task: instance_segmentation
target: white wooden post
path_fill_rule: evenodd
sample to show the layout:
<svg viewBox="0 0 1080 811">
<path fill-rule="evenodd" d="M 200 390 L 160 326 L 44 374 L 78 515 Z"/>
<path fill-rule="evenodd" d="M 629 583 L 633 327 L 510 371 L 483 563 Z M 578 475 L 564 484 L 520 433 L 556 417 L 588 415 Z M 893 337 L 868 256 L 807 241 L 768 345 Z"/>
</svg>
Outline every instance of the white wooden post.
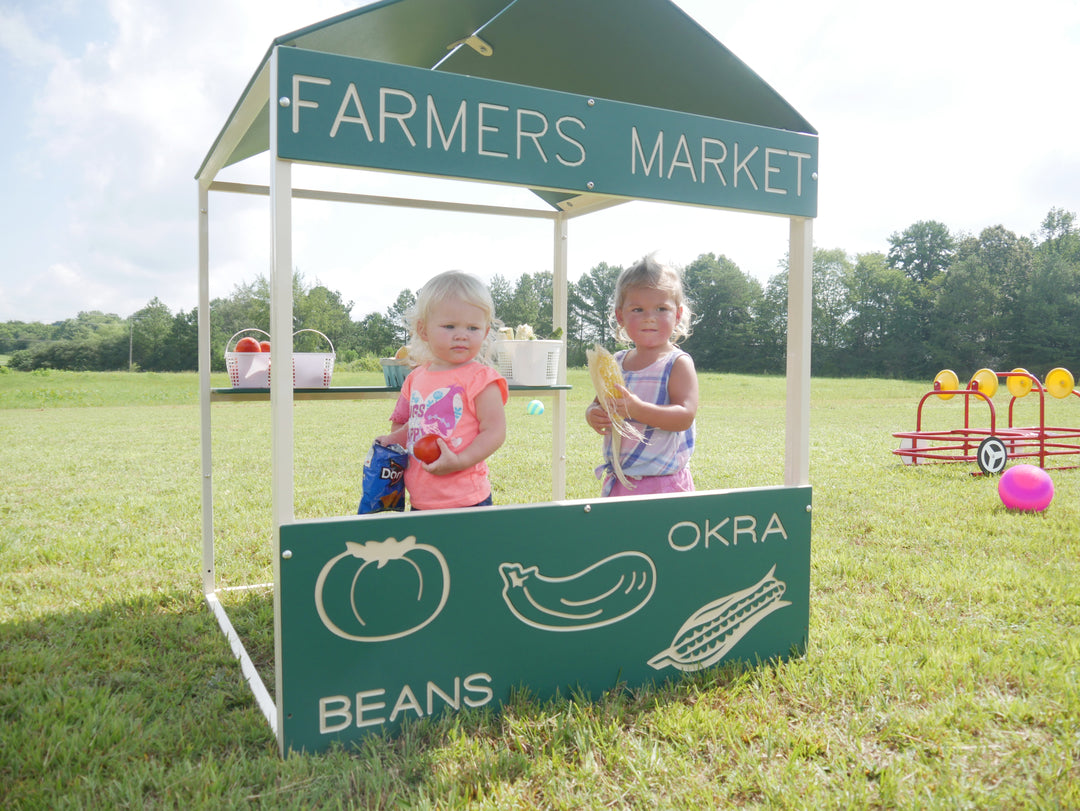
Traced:
<svg viewBox="0 0 1080 811">
<path fill-rule="evenodd" d="M 214 561 L 212 459 L 210 390 L 211 386 L 211 328 L 209 308 L 209 236 L 208 187 L 200 181 L 198 185 L 198 274 L 198 352 L 201 450 L 202 562 L 202 577 L 204 596 L 213 593 L 216 587 L 215 565 Z"/>
<path fill-rule="evenodd" d="M 554 242 L 552 304 L 553 329 L 562 331 L 563 350 L 560 355 L 557 383 L 566 384 L 568 322 L 567 318 L 568 300 L 568 223 L 564 213 L 559 212 L 554 220 Z M 559 389 L 554 395 L 552 426 L 552 500 L 563 500 L 566 493 L 566 456 L 567 395 L 565 390 Z"/>
<path fill-rule="evenodd" d="M 812 310 L 812 270 L 813 258 L 812 219 L 794 217 L 790 219 L 788 289 L 786 433 L 784 485 L 801 486 L 809 484 L 810 369 Z"/>
<path fill-rule="evenodd" d="M 278 158 L 278 124 L 276 91 L 278 86 L 279 46 L 275 46 L 271 58 L 269 100 L 271 177 L 270 188 L 272 250 L 271 255 L 270 308 L 271 358 L 270 398 L 271 404 L 272 527 L 273 576 L 275 585 L 281 582 L 280 569 L 281 561 L 280 526 L 294 521 L 294 465 L 292 341 L 293 302 L 292 297 L 292 273 L 291 164 Z M 283 699 L 281 636 L 281 597 L 279 588 L 274 589 L 275 703 L 276 713 L 279 718 Z M 278 725 L 277 733 L 279 749 L 283 748 L 283 725 Z"/>
<path fill-rule="evenodd" d="M 293 324 L 291 184 L 291 163 L 278 158 L 277 100 L 274 96 L 277 88 L 278 50 L 275 46 L 271 59 L 270 102 L 270 146 L 271 168 L 270 198 L 271 218 L 271 268 L 270 291 L 271 374 L 270 387 L 272 434 L 272 503 L 274 528 L 294 520 L 293 481 L 293 415 L 292 340 Z"/>
<path fill-rule="evenodd" d="M 293 464 L 293 417 L 292 328 L 293 322 L 291 232 L 291 163 L 274 158 L 271 201 L 272 235 L 273 247 L 272 251 L 270 327 L 271 339 L 271 389 L 273 522 L 275 527 L 294 521 Z"/>
</svg>

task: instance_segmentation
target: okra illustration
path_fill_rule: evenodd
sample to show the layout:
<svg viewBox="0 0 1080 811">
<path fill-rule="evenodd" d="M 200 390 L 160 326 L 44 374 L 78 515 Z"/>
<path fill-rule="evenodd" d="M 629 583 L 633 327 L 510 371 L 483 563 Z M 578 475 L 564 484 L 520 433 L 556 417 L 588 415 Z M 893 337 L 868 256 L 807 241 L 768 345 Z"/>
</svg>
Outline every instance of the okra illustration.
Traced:
<svg viewBox="0 0 1080 811">
<path fill-rule="evenodd" d="M 556 577 L 541 574 L 536 565 L 525 567 L 521 563 L 509 562 L 500 564 L 499 571 L 504 583 L 503 597 L 512 614 L 521 622 L 542 630 L 567 632 L 596 628 L 617 622 L 633 614 L 645 605 L 654 593 L 656 585 L 656 570 L 652 560 L 641 552 L 627 551 L 609 556 L 578 572 L 566 576 Z"/>
<path fill-rule="evenodd" d="M 777 610 L 791 604 L 781 599 L 786 591 L 786 584 L 774 577 L 775 564 L 766 575 L 754 585 L 708 603 L 697 610 L 684 622 L 675 635 L 670 646 L 647 661 L 656 670 L 669 667 L 684 671 L 693 671 L 708 667 L 718 662 L 762 619 Z"/>
</svg>

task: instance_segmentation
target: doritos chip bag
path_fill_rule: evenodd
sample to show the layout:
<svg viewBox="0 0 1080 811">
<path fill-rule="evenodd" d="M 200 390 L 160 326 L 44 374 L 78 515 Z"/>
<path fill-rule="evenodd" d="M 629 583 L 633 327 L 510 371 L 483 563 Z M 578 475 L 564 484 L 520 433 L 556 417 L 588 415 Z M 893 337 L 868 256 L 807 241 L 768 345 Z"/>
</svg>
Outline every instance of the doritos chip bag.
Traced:
<svg viewBox="0 0 1080 811">
<path fill-rule="evenodd" d="M 388 511 L 403 511 L 405 507 L 405 497 L 404 474 L 408 461 L 408 453 L 405 448 L 397 444 L 386 446 L 374 443 L 365 460 L 363 468 L 362 495 L 357 514 L 367 514 Z"/>
</svg>

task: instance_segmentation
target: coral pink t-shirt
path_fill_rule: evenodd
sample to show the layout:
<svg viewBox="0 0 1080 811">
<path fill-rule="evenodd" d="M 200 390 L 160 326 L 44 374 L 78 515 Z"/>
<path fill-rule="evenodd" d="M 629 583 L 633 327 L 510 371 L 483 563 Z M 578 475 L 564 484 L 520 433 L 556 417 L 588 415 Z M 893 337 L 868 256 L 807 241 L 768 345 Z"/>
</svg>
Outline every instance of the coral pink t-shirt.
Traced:
<svg viewBox="0 0 1080 811">
<path fill-rule="evenodd" d="M 442 437 L 456 454 L 467 447 L 479 434 L 479 422 L 476 411 L 476 399 L 484 389 L 493 384 L 499 387 L 503 404 L 508 401 L 508 387 L 505 379 L 494 369 L 475 360 L 462 366 L 433 372 L 427 364 L 416 367 L 405 380 L 391 421 L 408 424 L 407 449 L 411 452 L 415 443 L 423 434 L 434 433 Z M 486 461 L 452 474 L 437 476 L 424 471 L 414 457 L 406 469 L 404 478 L 412 506 L 424 510 L 472 506 L 486 499 L 491 491 Z"/>
</svg>

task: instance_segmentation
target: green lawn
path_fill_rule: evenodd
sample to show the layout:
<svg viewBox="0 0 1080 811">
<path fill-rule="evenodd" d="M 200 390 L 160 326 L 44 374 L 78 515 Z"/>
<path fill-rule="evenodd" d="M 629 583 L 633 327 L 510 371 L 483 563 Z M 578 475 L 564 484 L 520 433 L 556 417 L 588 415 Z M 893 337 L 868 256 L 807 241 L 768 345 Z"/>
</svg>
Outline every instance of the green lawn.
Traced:
<svg viewBox="0 0 1080 811">
<path fill-rule="evenodd" d="M 758 668 L 718 668 L 661 688 L 539 702 L 524 696 L 499 716 L 482 710 L 410 725 L 395 738 L 369 738 L 356 750 L 279 759 L 272 735 L 201 595 L 199 431 L 196 375 L 52 373 L 0 373 L 0 751 L 0 808 L 714 808 L 740 806 L 799 808 L 1077 808 L 1080 800 L 1080 471 L 1053 471 L 1056 499 L 1043 514 L 1010 513 L 1000 505 L 994 479 L 970 475 L 973 465 L 904 466 L 892 453 L 894 431 L 914 429 L 916 404 L 929 382 L 814 380 L 810 463 L 814 497 L 810 641 L 805 657 Z M 257 403 L 214 405 L 215 513 L 218 576 L 224 586 L 270 580 L 269 407 Z M 694 470 L 699 489 L 780 484 L 783 473 L 784 380 L 776 378 L 705 374 Z M 391 401 L 299 402 L 296 407 L 296 509 L 300 518 L 352 514 L 358 500 L 361 463 L 372 436 L 384 430 Z M 510 441 L 491 461 L 497 503 L 535 502 L 549 498 L 550 416 L 526 416 L 524 399 L 508 407 Z M 591 394 L 584 372 L 574 371 L 569 431 L 568 498 L 595 497 L 598 441 L 579 418 Z M 234 595 L 230 612 L 265 673 L 272 667 L 272 611 L 265 591 Z M 928 404 L 928 427 L 956 427 L 964 417 L 957 400 Z M 1047 423 L 1074 426 L 1080 421 L 1080 398 L 1047 403 Z M 335 385 L 378 384 L 378 375 L 341 373 Z M 1003 413 L 1009 398 L 1002 390 L 994 400 Z"/>
</svg>

